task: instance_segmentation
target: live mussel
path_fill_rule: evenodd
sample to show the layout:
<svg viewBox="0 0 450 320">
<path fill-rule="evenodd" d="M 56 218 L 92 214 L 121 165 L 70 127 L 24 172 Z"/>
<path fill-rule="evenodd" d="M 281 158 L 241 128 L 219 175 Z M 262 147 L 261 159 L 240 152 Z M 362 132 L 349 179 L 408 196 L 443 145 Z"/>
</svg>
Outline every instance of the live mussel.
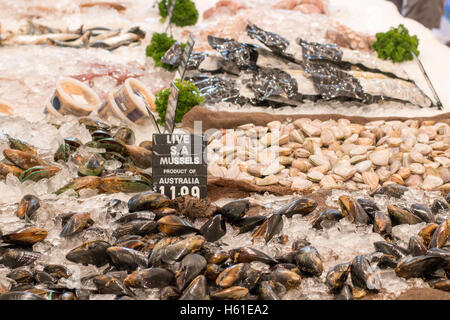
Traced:
<svg viewBox="0 0 450 320">
<path fill-rule="evenodd" d="M 33 195 L 25 195 L 21 200 L 19 203 L 16 215 L 20 218 L 23 219 L 31 219 L 39 208 L 40 208 L 40 199 Z"/>
<path fill-rule="evenodd" d="M 130 274 L 125 278 L 124 283 L 127 287 L 138 288 L 163 288 L 169 285 L 173 282 L 174 278 L 174 274 L 170 271 L 166 269 L 162 268 L 155 267 L 153 268 L 143 269 L 137 270 Z"/>
<path fill-rule="evenodd" d="M 118 279 L 112 276 L 108 275 L 101 275 L 94 277 L 93 282 L 97 288 L 98 292 L 102 294 L 114 294 L 118 296 L 126 295 L 127 296 L 136 296 L 133 292 Z"/>
<path fill-rule="evenodd" d="M 6 243 L 14 244 L 20 246 L 31 246 L 37 243 L 43 241 L 47 237 L 48 233 L 45 229 L 40 228 L 36 227 L 31 227 L 20 231 L 8 234 L 2 236 L 2 240 Z"/>
<path fill-rule="evenodd" d="M 100 267 L 105 265 L 110 262 L 110 260 L 106 250 L 111 246 L 108 242 L 101 240 L 96 240 L 92 241 L 86 242 L 79 246 L 73 249 L 66 255 L 66 259 L 73 262 L 78 263 L 85 265 L 91 264 Z"/>
</svg>

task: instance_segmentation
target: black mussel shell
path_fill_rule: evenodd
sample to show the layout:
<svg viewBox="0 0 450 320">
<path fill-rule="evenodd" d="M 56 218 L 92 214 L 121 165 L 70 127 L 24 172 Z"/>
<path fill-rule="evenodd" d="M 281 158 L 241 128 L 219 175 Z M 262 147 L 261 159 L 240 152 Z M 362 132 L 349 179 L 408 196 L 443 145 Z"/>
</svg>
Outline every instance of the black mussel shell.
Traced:
<svg viewBox="0 0 450 320">
<path fill-rule="evenodd" d="M 314 276 L 320 276 L 324 269 L 323 265 L 322 260 L 316 248 L 312 246 L 308 246 L 301 248 L 295 252 L 295 262 L 297 266 L 302 273 L 302 274 Z"/>
<path fill-rule="evenodd" d="M 230 202 L 226 204 L 218 210 L 218 213 L 222 214 L 226 221 L 233 224 L 233 223 L 238 221 L 239 220 L 243 217 L 250 207 L 250 203 L 248 200 L 244 199 L 238 199 L 240 200 L 235 200 Z"/>
<path fill-rule="evenodd" d="M 200 275 L 195 278 L 183 292 L 179 300 L 208 300 L 209 298 L 209 293 L 207 281 L 205 277 L 206 276 Z"/>
<path fill-rule="evenodd" d="M 249 291 L 247 288 L 239 286 L 236 286 L 228 288 L 218 291 L 211 295 L 211 298 L 223 300 L 240 300 L 244 298 L 248 295 Z"/>
<path fill-rule="evenodd" d="M 96 240 L 94 241 L 86 242 L 79 246 L 73 249 L 66 255 L 66 259 L 73 262 L 78 263 L 85 265 L 92 264 L 98 267 L 104 266 L 110 261 L 106 251 L 111 245 L 107 242 L 100 240 Z"/>
<path fill-rule="evenodd" d="M 391 237 L 392 231 L 392 222 L 389 216 L 389 215 L 386 214 L 382 212 L 377 211 L 374 216 L 373 225 L 373 232 L 378 233 L 386 238 L 387 237 Z"/>
<path fill-rule="evenodd" d="M 293 201 L 287 204 L 274 212 L 273 213 L 284 215 L 288 217 L 291 217 L 296 214 L 306 215 L 310 213 L 315 210 L 318 205 L 318 204 L 315 200 L 306 198 L 301 198 Z"/>
<path fill-rule="evenodd" d="M 159 231 L 164 233 L 170 236 L 179 236 L 191 233 L 196 233 L 200 231 L 193 226 L 193 225 L 186 220 L 178 216 L 174 215 L 169 215 L 161 218 L 157 221 L 158 225 L 157 227 Z"/>
<path fill-rule="evenodd" d="M 443 201 L 439 199 L 437 199 L 433 201 L 431 208 L 432 213 L 436 215 L 437 214 L 442 213 L 447 213 L 445 212 L 449 211 L 449 206 Z"/>
<path fill-rule="evenodd" d="M 339 205 L 342 213 L 346 216 L 353 222 L 363 224 L 369 224 L 370 222 L 370 218 L 365 211 L 357 201 L 352 198 L 344 195 L 339 197 Z"/>
<path fill-rule="evenodd" d="M 386 254 L 382 254 L 377 263 L 377 267 L 381 268 L 379 269 L 396 268 L 397 264 L 398 264 L 398 260 L 395 256 Z"/>
<path fill-rule="evenodd" d="M 267 217 L 258 215 L 259 216 L 254 216 L 244 217 L 234 223 L 233 225 L 239 229 L 239 234 L 245 233 L 251 231 L 261 224 L 266 220 L 267 220 Z"/>
<path fill-rule="evenodd" d="M 393 255 L 394 256 L 398 259 L 400 259 L 408 255 L 408 251 L 395 244 L 385 241 L 378 241 L 373 243 L 376 250 L 385 254 Z"/>
<path fill-rule="evenodd" d="M 417 278 L 422 277 L 426 277 L 442 267 L 448 265 L 448 261 L 443 258 L 439 256 L 430 256 L 418 256 L 404 259 L 403 261 L 399 262 L 395 270 L 397 276 L 409 279 L 413 277 Z"/>
<path fill-rule="evenodd" d="M 351 279 L 354 286 L 365 290 L 376 291 L 381 290 L 381 281 L 379 276 L 371 266 L 368 260 L 362 255 L 357 255 L 354 259 L 351 264 Z"/>
<path fill-rule="evenodd" d="M 280 283 L 285 286 L 288 290 L 298 287 L 301 283 L 302 279 L 300 275 L 296 272 L 292 271 L 281 266 L 277 266 L 271 273 L 270 278 L 272 281 Z"/>
<path fill-rule="evenodd" d="M 371 194 L 372 198 L 375 195 L 380 195 L 378 194 L 384 195 L 388 195 L 386 196 L 397 198 L 401 198 L 406 191 L 408 191 L 408 188 L 404 186 L 397 184 L 388 184 L 388 185 L 381 187 Z"/>
<path fill-rule="evenodd" d="M 127 248 L 121 247 L 109 247 L 106 251 L 111 260 L 112 265 L 113 265 L 119 270 L 127 270 L 131 271 L 135 270 L 139 267 L 146 268 L 148 263 L 147 261 L 147 257 L 138 251 Z"/>
<path fill-rule="evenodd" d="M 412 213 L 407 209 L 392 205 L 388 205 L 387 207 L 389 216 L 391 219 L 393 227 L 394 226 L 402 224 L 417 224 L 423 222 L 423 220 L 419 217 Z"/>
<path fill-rule="evenodd" d="M 189 283 L 206 269 L 207 263 L 206 259 L 202 256 L 198 254 L 190 254 L 185 256 L 181 262 L 181 267 L 176 276 L 176 281 L 177 289 L 180 291 L 184 290 Z"/>
<path fill-rule="evenodd" d="M 30 195 L 26 195 L 20 200 L 17 212 L 17 216 L 22 219 L 26 218 L 31 219 L 36 212 L 40 207 L 40 200 L 36 196 Z"/>
<path fill-rule="evenodd" d="M 269 265 L 274 265 L 279 262 L 269 256 L 263 252 L 253 248 L 247 247 L 241 247 L 230 250 L 229 254 L 231 259 L 232 259 L 233 263 L 248 263 L 256 261 L 268 264 Z"/>
<path fill-rule="evenodd" d="M 131 198 L 128 202 L 128 208 L 130 213 L 138 211 L 151 210 L 159 208 L 168 206 L 171 200 L 166 196 L 162 194 L 151 191 L 147 191 L 136 195 Z"/>
<path fill-rule="evenodd" d="M 258 297 L 262 300 L 280 300 L 280 298 L 275 291 L 274 287 L 275 285 L 273 281 L 262 281 L 259 286 L 258 289 Z"/>
<path fill-rule="evenodd" d="M 180 293 L 177 291 L 176 287 L 172 286 L 166 286 L 160 290 L 160 299 L 163 300 L 175 300 L 179 298 L 180 297 Z"/>
<path fill-rule="evenodd" d="M 416 236 L 412 236 L 409 241 L 408 248 L 409 253 L 413 256 L 418 256 L 425 255 L 427 251 L 427 249 L 420 239 L 420 238 Z"/>
<path fill-rule="evenodd" d="M 343 218 L 344 218 L 344 216 L 341 211 L 334 209 L 327 209 L 320 212 L 320 213 L 310 220 L 310 224 L 311 223 L 313 228 L 318 229 L 322 229 L 322 224 L 323 222 L 326 226 L 328 223 L 326 222 L 336 222 Z"/>
<path fill-rule="evenodd" d="M 264 221 L 264 223 L 253 232 L 252 235 L 253 240 L 263 237 L 267 243 L 268 242 L 275 236 L 275 235 L 280 233 L 282 231 L 283 227 L 283 220 L 282 215 L 278 214 L 272 214 L 268 219 Z"/>
<path fill-rule="evenodd" d="M 441 248 L 444 246 L 448 239 L 450 234 L 450 228 L 449 223 L 450 225 L 450 219 L 446 219 L 445 221 L 440 224 L 438 228 L 434 231 L 433 235 L 429 244 L 429 248 Z"/>
<path fill-rule="evenodd" d="M 132 273 L 125 278 L 124 283 L 126 286 L 136 288 L 161 288 L 165 287 L 169 285 L 173 282 L 174 278 L 174 274 L 170 271 L 163 268 L 156 267 L 152 268 L 137 270 Z"/>
<path fill-rule="evenodd" d="M 373 220 L 376 212 L 377 212 L 381 211 L 377 204 L 371 199 L 363 198 L 358 198 L 357 201 L 361 206 L 368 216 Z"/>
<path fill-rule="evenodd" d="M 332 292 L 338 292 L 344 285 L 347 280 L 348 276 L 350 273 L 351 268 L 351 264 L 349 263 L 342 263 L 344 264 L 339 264 L 335 266 L 330 270 L 328 272 L 326 276 L 326 283 Z"/>
<path fill-rule="evenodd" d="M 335 294 L 335 300 L 353 300 L 353 291 L 350 285 L 346 284 L 344 284 L 340 290 Z"/>
<path fill-rule="evenodd" d="M 124 295 L 129 296 L 135 296 L 135 294 L 128 288 L 118 279 L 112 276 L 108 275 L 101 275 L 94 277 L 93 282 L 100 294 L 114 294 L 120 296 Z"/>
<path fill-rule="evenodd" d="M 0 294 L 0 300 L 48 300 L 38 295 L 30 292 L 16 291 Z"/>
<path fill-rule="evenodd" d="M 0 252 L 0 263 L 10 268 L 16 268 L 24 266 L 31 264 L 38 259 L 42 255 L 38 252 L 28 251 L 20 249 L 9 248 L 5 249 L 2 248 Z"/>
<path fill-rule="evenodd" d="M 410 210 L 412 213 L 424 221 L 428 223 L 429 223 L 433 222 L 434 218 L 432 213 L 430 209 L 428 207 L 418 204 L 412 204 Z"/>
</svg>

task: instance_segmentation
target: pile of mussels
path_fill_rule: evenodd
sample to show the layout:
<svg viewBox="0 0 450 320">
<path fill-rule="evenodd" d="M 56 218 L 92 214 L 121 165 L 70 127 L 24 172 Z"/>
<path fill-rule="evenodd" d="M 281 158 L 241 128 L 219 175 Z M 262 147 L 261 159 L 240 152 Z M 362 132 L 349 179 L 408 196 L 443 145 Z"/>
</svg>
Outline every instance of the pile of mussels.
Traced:
<svg viewBox="0 0 450 320">
<path fill-rule="evenodd" d="M 379 269 L 394 268 L 397 276 L 405 278 L 423 278 L 434 288 L 450 291 L 450 250 L 447 243 L 450 219 L 448 219 L 450 195 L 444 200 L 437 199 L 430 208 L 415 203 L 409 208 L 388 205 L 387 213 L 382 212 L 371 198 L 359 199 L 343 196 L 339 198 L 340 210 L 332 209 L 317 212 L 318 202 L 307 198 L 298 198 L 267 215 L 247 215 L 251 203 L 246 199 L 234 200 L 219 208 L 206 200 L 196 200 L 187 196 L 173 200 L 150 190 L 132 196 L 127 204 L 117 199 L 112 199 L 106 214 L 114 219 L 112 237 L 86 242 L 67 252 L 65 257 L 69 262 L 105 268 L 97 274 L 81 277 L 79 287 L 66 285 L 71 275 L 67 267 L 60 265 L 38 263 L 41 254 L 32 250 L 33 245 L 44 240 L 49 232 L 36 226 L 36 216 L 41 200 L 28 194 L 19 203 L 16 215 L 26 221 L 27 227 L 23 230 L 3 235 L 0 250 L 0 263 L 12 270 L 7 276 L 12 280 L 10 286 L 0 283 L 0 299 L 87 299 L 94 294 L 109 294 L 121 299 L 139 298 L 136 292 L 153 293 L 157 290 L 161 299 L 201 300 L 206 299 L 281 299 L 287 291 L 299 286 L 305 277 L 320 277 L 324 271 L 323 260 L 317 249 L 304 239 L 294 241 L 290 252 L 274 257 L 251 247 L 241 247 L 226 251 L 221 248 L 219 240 L 226 234 L 230 226 L 242 233 L 251 232 L 253 240 L 272 241 L 283 231 L 283 219 L 294 215 L 311 216 L 310 222 L 313 228 L 328 228 L 332 222 L 345 218 L 356 224 L 373 224 L 373 230 L 383 236 L 386 241 L 374 242 L 375 251 L 367 255 L 358 255 L 351 261 L 333 267 L 326 275 L 326 283 L 336 299 L 353 299 L 382 290 Z M 62 226 L 60 237 L 65 239 L 84 232 L 95 224 L 89 212 L 80 212 L 58 216 Z M 408 248 L 401 247 L 392 232 L 392 226 L 428 222 L 418 235 L 411 237 Z M 387 185 L 374 193 L 400 198 L 408 188 L 399 185 Z M 208 219 L 199 229 L 193 225 L 196 218 Z M 263 270 L 255 269 L 252 262 L 265 263 L 269 267 Z M 116 209 L 122 205 L 129 211 L 118 218 Z"/>
</svg>

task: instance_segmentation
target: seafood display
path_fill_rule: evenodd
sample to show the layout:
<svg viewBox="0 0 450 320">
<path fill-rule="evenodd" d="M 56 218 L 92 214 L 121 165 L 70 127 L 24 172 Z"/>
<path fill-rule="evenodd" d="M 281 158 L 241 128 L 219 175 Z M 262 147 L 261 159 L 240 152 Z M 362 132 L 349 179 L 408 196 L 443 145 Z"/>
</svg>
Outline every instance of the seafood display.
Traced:
<svg viewBox="0 0 450 320">
<path fill-rule="evenodd" d="M 138 44 L 145 36 L 145 32 L 138 27 L 133 27 L 127 30 L 113 29 L 102 27 L 96 27 L 85 29 L 81 26 L 78 30 L 60 30 L 28 21 L 28 30 L 22 34 L 10 34 L 0 39 L 0 45 L 6 46 L 13 45 L 51 45 L 63 47 L 78 48 L 100 48 L 111 51 L 123 46 L 127 46 L 133 44 Z"/>
<path fill-rule="evenodd" d="M 210 214 L 194 217 L 182 213 L 176 203 L 188 200 L 180 198 L 172 200 L 163 195 L 150 191 L 136 194 L 127 202 L 117 199 L 106 200 L 108 210 L 106 216 L 96 208 L 91 212 L 71 212 L 56 216 L 51 223 L 55 230 L 48 231 L 38 225 L 49 225 L 38 216 L 44 214 L 33 202 L 43 205 L 47 201 L 31 196 L 24 197 L 20 203 L 17 213 L 25 211 L 27 221 L 19 222 L 23 228 L 13 232 L 3 232 L 0 263 L 7 271 L 2 281 L 4 292 L 0 294 L 1 299 L 16 299 L 81 300 L 104 296 L 119 299 L 136 299 L 149 297 L 166 300 L 179 299 L 279 300 L 300 298 L 304 282 L 314 281 L 321 284 L 330 299 L 358 299 L 368 295 L 390 294 L 387 273 L 404 280 L 420 278 L 434 288 L 448 291 L 449 261 L 448 245 L 450 216 L 449 204 L 441 198 L 436 198 L 431 206 L 415 203 L 406 208 L 406 191 L 398 192 L 398 187 L 358 198 L 341 194 L 336 201 L 330 200 L 331 207 L 310 198 L 295 197 L 280 207 L 259 207 L 259 215 L 250 214 L 251 209 L 259 206 L 255 199 L 234 200 L 219 207 L 208 203 L 202 212 Z M 325 232 L 346 235 L 340 228 L 353 225 L 367 230 L 357 237 L 367 237 L 367 232 L 372 234 L 364 254 L 349 255 L 349 251 L 333 260 L 319 239 Z M 44 262 L 43 257 L 64 251 L 64 259 L 57 264 Z M 241 242 L 233 247 L 226 244 L 238 231 Z M 306 238 L 299 238 L 291 232 L 301 225 L 305 229 L 301 234 Z M 63 243 L 75 237 L 81 237 L 68 249 Z M 58 244 L 47 241 L 48 237 L 60 237 Z M 403 225 L 408 228 L 406 234 L 398 232 Z M 339 256 L 339 244 L 335 244 L 333 251 Z M 104 230 L 105 226 L 111 226 L 112 230 Z M 70 263 L 71 268 L 64 266 L 65 262 Z"/>
<path fill-rule="evenodd" d="M 301 118 L 290 122 L 271 121 L 265 126 L 258 126 L 251 123 L 242 125 L 233 130 L 218 131 L 211 135 L 208 146 L 208 171 L 210 175 L 223 178 L 242 180 L 261 186 L 281 185 L 300 192 L 308 192 L 332 188 L 343 188 L 353 190 L 369 190 L 374 193 L 378 188 L 394 185 L 431 190 L 449 191 L 450 175 L 449 148 L 450 144 L 449 123 L 430 121 L 375 121 L 369 122 L 364 125 L 345 119 L 323 121 Z"/>
<path fill-rule="evenodd" d="M 281 36 L 264 30 L 249 22 L 247 30 L 249 38 L 256 39 L 268 49 L 251 43 L 241 43 L 231 39 L 208 36 L 208 42 L 219 54 L 198 55 L 192 58 L 202 60 L 192 65 L 195 72 L 190 75 L 192 82 L 200 87 L 209 103 L 227 102 L 277 107 L 285 105 L 295 106 L 300 105 L 305 100 L 327 100 L 356 101 L 363 104 L 380 103 L 391 101 L 408 103 L 422 107 L 434 107 L 432 100 L 410 80 L 404 72 L 397 70 L 392 63 L 371 61 L 364 54 L 347 49 L 342 49 L 332 44 L 312 43 L 300 38 L 294 45 Z"/>
<path fill-rule="evenodd" d="M 384 1 L 290 0 L 201 0 L 189 1 L 189 9 L 196 21 L 182 26 L 185 12 L 178 7 L 175 24 L 169 5 L 160 1 L 137 0 L 124 2 L 3 0 L 0 9 L 0 300 L 397 300 L 414 290 L 432 292 L 431 298 L 450 299 L 450 119 L 447 109 L 449 99 L 439 75 L 446 74 L 446 64 L 436 68 L 429 53 L 434 50 L 437 60 L 444 57 L 441 46 L 431 47 L 426 31 L 406 21 L 407 28 L 420 39 L 420 60 L 396 63 L 378 58 L 372 47 L 376 34 L 388 28 L 375 17 L 385 9 Z M 174 144 L 188 143 L 176 134 L 202 135 L 204 149 L 201 175 L 196 162 L 176 163 Z M 169 188 L 184 164 L 200 175 L 202 192 L 174 192 Z M 179 156 L 186 160 L 196 148 L 183 147 Z M 165 164 L 156 160 L 163 156 L 177 169 L 165 170 Z"/>
</svg>

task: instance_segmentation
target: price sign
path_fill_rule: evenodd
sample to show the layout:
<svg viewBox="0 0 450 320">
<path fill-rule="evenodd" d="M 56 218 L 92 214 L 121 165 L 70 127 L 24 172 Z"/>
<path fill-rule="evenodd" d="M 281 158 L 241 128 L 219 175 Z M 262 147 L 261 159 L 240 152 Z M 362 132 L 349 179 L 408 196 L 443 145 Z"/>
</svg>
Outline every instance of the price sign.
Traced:
<svg viewBox="0 0 450 320">
<path fill-rule="evenodd" d="M 153 134 L 152 178 L 154 191 L 164 194 L 173 199 L 180 196 L 187 195 L 200 198 L 205 198 L 207 190 L 207 179 L 206 142 L 201 135 L 179 134 Z"/>
</svg>

